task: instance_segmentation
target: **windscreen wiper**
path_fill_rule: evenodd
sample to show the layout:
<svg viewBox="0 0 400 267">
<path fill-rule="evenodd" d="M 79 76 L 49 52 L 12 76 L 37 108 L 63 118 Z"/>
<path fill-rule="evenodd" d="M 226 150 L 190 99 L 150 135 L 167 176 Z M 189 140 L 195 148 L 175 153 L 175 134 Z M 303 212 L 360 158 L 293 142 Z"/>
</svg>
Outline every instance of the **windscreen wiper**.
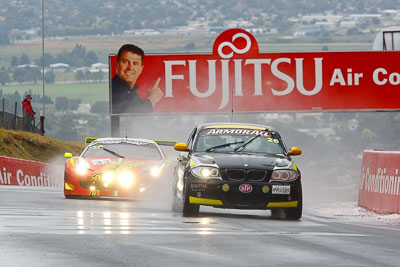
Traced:
<svg viewBox="0 0 400 267">
<path fill-rule="evenodd" d="M 111 150 L 103 147 L 102 149 L 111 154 L 119 158 L 125 158 L 125 156 L 120 155 L 114 151 Z"/>
<path fill-rule="evenodd" d="M 259 135 L 261 134 L 257 135 L 250 139 L 240 146 L 234 149 L 234 152 L 237 152 L 240 148 L 241 150 L 241 151 L 245 149 L 245 147 L 256 139 L 262 135 Z"/>
<path fill-rule="evenodd" d="M 226 147 L 237 144 L 244 143 L 244 141 L 236 141 L 238 142 L 233 142 L 220 145 L 215 146 L 207 149 L 207 150 L 204 151 L 206 152 L 210 152 L 217 149 Z"/>
</svg>

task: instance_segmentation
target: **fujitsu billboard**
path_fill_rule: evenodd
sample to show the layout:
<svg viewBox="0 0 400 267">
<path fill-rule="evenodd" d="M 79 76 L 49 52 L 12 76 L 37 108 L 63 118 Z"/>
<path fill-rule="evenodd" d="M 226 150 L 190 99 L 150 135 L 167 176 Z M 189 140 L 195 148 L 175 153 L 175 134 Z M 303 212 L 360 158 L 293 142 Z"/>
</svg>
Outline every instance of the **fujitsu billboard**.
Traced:
<svg viewBox="0 0 400 267">
<path fill-rule="evenodd" d="M 400 53 L 395 51 L 341 52 L 260 53 L 255 37 L 243 29 L 230 29 L 220 34 L 215 40 L 211 54 L 146 54 L 142 62 L 133 62 L 142 56 L 116 60 L 118 55 L 109 55 L 110 71 L 110 114 L 131 114 L 144 112 L 165 113 L 209 113 L 242 112 L 295 111 L 322 111 L 389 110 L 400 110 L 400 64 Z M 133 107 L 141 102 L 147 102 L 147 109 L 116 109 L 123 100 L 125 107 Z M 124 95 L 113 96 L 117 89 L 122 83 L 124 89 L 118 89 Z M 119 83 L 114 83 L 116 72 L 120 74 Z M 125 83 L 123 77 L 131 75 L 135 76 Z M 133 52 L 125 51 L 128 55 Z"/>
</svg>

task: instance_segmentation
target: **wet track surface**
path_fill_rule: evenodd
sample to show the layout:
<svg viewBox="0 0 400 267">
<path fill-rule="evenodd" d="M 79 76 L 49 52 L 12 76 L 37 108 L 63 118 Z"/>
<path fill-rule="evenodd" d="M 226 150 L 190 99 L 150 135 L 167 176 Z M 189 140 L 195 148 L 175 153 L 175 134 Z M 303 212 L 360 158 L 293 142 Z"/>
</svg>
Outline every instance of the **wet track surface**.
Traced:
<svg viewBox="0 0 400 267">
<path fill-rule="evenodd" d="M 87 200 L 65 199 L 60 190 L 26 189 L 7 187 L 0 187 L 0 266 L 175 266 L 322 266 L 398 266 L 399 260 L 400 229 L 396 227 L 369 224 L 351 223 L 316 215 L 306 209 L 302 221 L 288 221 L 271 218 L 269 211 L 244 211 L 201 208 L 199 217 L 184 217 L 180 214 L 171 212 L 169 201 L 166 197 L 154 201 L 155 197 L 138 200 Z"/>
</svg>

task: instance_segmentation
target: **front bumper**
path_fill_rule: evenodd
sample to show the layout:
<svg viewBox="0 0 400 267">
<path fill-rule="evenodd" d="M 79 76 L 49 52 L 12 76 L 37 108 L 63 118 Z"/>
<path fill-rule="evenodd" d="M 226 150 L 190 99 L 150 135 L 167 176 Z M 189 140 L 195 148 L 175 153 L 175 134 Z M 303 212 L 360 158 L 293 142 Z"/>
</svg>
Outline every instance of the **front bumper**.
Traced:
<svg viewBox="0 0 400 267">
<path fill-rule="evenodd" d="M 72 196 L 96 196 L 119 197 L 140 197 L 146 192 L 149 185 L 148 183 L 144 183 L 142 179 L 137 179 L 128 187 L 121 185 L 118 183 L 112 183 L 106 186 L 100 181 L 96 181 L 90 178 L 83 180 L 76 177 L 70 177 L 70 179 L 64 179 L 64 194 Z"/>
<path fill-rule="evenodd" d="M 187 186 L 189 203 L 223 208 L 244 209 L 262 209 L 285 208 L 297 208 L 301 199 L 301 183 L 299 179 L 295 181 L 287 183 L 281 182 L 249 182 L 237 181 L 215 180 L 206 180 L 191 177 Z M 244 187 L 248 190 L 239 190 Z"/>
</svg>

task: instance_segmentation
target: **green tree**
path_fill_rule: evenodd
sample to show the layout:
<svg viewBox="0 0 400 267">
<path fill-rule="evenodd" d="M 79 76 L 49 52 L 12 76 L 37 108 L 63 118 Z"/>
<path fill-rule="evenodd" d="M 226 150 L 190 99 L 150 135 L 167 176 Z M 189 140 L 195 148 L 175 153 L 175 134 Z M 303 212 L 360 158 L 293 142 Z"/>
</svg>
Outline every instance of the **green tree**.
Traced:
<svg viewBox="0 0 400 267">
<path fill-rule="evenodd" d="M 7 25 L 1 25 L 4 26 L 0 28 L 0 45 L 8 45 L 10 44 L 9 33 L 9 27 L 5 26 Z M 3 22 L 1 22 L 0 25 L 5 23 Z"/>
<path fill-rule="evenodd" d="M 347 30 L 346 34 L 349 35 L 357 35 L 361 34 L 360 30 L 359 29 L 354 27 L 355 28 L 351 28 Z"/>
<path fill-rule="evenodd" d="M 104 115 L 109 113 L 109 103 L 105 101 L 96 101 L 91 107 L 90 112 L 95 114 Z"/>
<path fill-rule="evenodd" d="M 10 82 L 11 82 L 11 79 L 8 73 L 6 72 L 8 71 L 2 70 L 0 72 L 0 83 L 1 85 L 5 85 Z"/>
<path fill-rule="evenodd" d="M 84 81 L 85 79 L 85 75 L 83 71 L 79 70 L 75 73 L 75 80 L 78 81 Z"/>
<path fill-rule="evenodd" d="M 84 75 L 85 76 L 85 80 L 92 80 L 92 73 L 90 71 L 86 71 Z"/>
<path fill-rule="evenodd" d="M 21 84 L 24 82 L 28 82 L 29 81 L 29 77 L 28 79 L 26 68 L 16 68 L 13 73 L 12 76 L 13 76 L 13 80 Z"/>
<path fill-rule="evenodd" d="M 18 91 L 17 90 L 12 94 L 4 94 L 3 97 L 5 100 L 5 111 L 10 113 L 14 113 L 15 111 L 15 103 L 17 103 L 17 107 L 20 106 L 22 99 Z"/>
<path fill-rule="evenodd" d="M 51 63 L 52 64 L 56 63 L 56 59 L 53 55 L 49 53 L 45 53 L 44 56 L 44 65 L 48 67 Z M 40 65 L 41 66 L 43 62 L 42 59 L 43 61 L 43 56 L 42 56 L 37 60 L 35 61 L 37 65 Z"/>
<path fill-rule="evenodd" d="M 103 77 L 104 77 L 104 73 L 100 71 L 96 72 L 94 72 L 91 74 L 91 78 L 96 81 L 102 81 Z"/>
<path fill-rule="evenodd" d="M 85 80 L 85 73 L 84 75 L 83 71 L 79 70 L 76 72 L 75 73 L 75 81 L 79 81 L 80 82 Z"/>
<path fill-rule="evenodd" d="M 19 61 L 18 57 L 14 56 L 11 58 L 10 66 L 11 65 L 13 67 L 15 67 L 19 65 Z"/>
<path fill-rule="evenodd" d="M 72 60 L 70 58 L 70 53 L 66 52 L 68 51 L 64 51 L 60 53 L 59 53 L 56 58 L 56 62 L 61 63 L 65 63 L 71 65 Z"/>
<path fill-rule="evenodd" d="M 56 110 L 60 111 L 65 110 L 67 110 L 69 107 L 69 99 L 66 97 L 57 97 L 55 101 L 55 106 Z"/>
<path fill-rule="evenodd" d="M 71 99 L 69 102 L 69 109 L 72 110 L 77 110 L 78 107 L 81 102 L 81 99 Z"/>
<path fill-rule="evenodd" d="M 85 62 L 86 54 L 86 50 L 82 45 L 76 44 L 75 48 L 71 51 L 70 56 L 71 60 L 71 65 L 76 67 L 80 67 L 85 66 L 86 60 Z"/>
<path fill-rule="evenodd" d="M 73 119 L 73 117 L 69 115 L 64 115 L 59 117 L 52 123 L 52 127 L 54 130 L 52 134 L 54 138 L 55 138 L 68 141 L 73 141 L 73 140 L 77 141 L 78 135 Z"/>
<path fill-rule="evenodd" d="M 91 66 L 93 64 L 98 62 L 98 58 L 94 51 L 88 51 L 88 53 L 86 55 L 85 65 L 87 66 Z"/>
<path fill-rule="evenodd" d="M 25 67 L 27 75 L 28 82 L 29 81 L 33 81 L 36 85 L 37 83 L 37 81 L 42 79 L 42 74 L 39 68 L 37 67 Z"/>
<path fill-rule="evenodd" d="M 52 104 L 54 103 L 50 97 L 46 95 L 42 98 L 40 98 L 40 103 L 44 103 L 43 102 L 46 104 Z"/>
<path fill-rule="evenodd" d="M 44 76 L 44 79 L 47 84 L 49 84 L 54 83 L 55 79 L 55 74 L 51 71 L 47 71 Z"/>
<path fill-rule="evenodd" d="M 19 61 L 20 65 L 26 64 L 30 64 L 30 60 L 29 56 L 25 53 L 24 52 L 21 56 Z"/>
<path fill-rule="evenodd" d="M 30 88 L 27 92 L 25 91 L 23 95 L 24 98 L 26 95 L 31 95 L 33 100 L 34 98 L 36 103 L 38 100 L 39 102 L 39 98 L 38 95 L 34 95 L 31 89 Z"/>
<path fill-rule="evenodd" d="M 380 25 L 381 22 L 380 22 L 379 18 L 374 17 L 372 20 L 372 24 L 375 25 Z"/>
</svg>

